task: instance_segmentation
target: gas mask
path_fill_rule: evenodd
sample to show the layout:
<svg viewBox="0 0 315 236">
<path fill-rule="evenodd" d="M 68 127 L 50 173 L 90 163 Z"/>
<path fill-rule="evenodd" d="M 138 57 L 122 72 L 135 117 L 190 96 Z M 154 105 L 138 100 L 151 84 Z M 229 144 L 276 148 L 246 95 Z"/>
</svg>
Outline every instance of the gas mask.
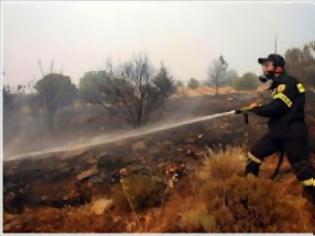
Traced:
<svg viewBox="0 0 315 236">
<path fill-rule="evenodd" d="M 264 83 L 265 83 L 269 80 L 272 80 L 274 78 L 275 74 L 275 72 L 273 71 L 267 71 L 265 72 L 261 75 L 259 76 L 259 80 Z"/>
</svg>

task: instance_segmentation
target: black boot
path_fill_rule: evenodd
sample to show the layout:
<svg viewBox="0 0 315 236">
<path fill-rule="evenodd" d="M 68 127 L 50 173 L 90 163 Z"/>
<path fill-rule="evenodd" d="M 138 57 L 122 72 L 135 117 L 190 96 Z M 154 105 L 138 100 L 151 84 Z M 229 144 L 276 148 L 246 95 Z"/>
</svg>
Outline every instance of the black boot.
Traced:
<svg viewBox="0 0 315 236">
<path fill-rule="evenodd" d="M 254 176 L 258 176 L 260 167 L 260 164 L 256 163 L 252 161 L 249 161 L 246 166 L 245 173 L 246 175 L 251 174 L 256 175 Z"/>
<path fill-rule="evenodd" d="M 315 187 L 311 186 L 307 187 L 304 187 L 303 196 L 304 197 L 309 201 L 315 205 Z"/>
</svg>

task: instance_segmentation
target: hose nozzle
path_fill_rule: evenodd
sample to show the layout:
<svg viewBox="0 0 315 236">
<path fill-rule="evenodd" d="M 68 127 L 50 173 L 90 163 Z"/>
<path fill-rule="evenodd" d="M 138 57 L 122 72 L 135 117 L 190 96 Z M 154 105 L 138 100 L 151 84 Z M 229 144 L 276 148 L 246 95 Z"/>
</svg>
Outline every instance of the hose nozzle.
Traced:
<svg viewBox="0 0 315 236">
<path fill-rule="evenodd" d="M 235 114 L 242 114 L 247 113 L 251 111 L 252 107 L 243 107 L 243 108 L 236 110 L 235 109 Z"/>
</svg>

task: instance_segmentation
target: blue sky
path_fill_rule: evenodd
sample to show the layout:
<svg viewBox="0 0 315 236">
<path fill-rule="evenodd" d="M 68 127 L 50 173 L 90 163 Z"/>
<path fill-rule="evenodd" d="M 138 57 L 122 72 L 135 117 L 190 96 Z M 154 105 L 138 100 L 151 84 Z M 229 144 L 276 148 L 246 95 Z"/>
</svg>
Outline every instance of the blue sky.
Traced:
<svg viewBox="0 0 315 236">
<path fill-rule="evenodd" d="M 248 2 L 217 2 L 203 1 L 169 2 L 159 1 L 153 2 L 135 1 L 123 2 L 99 1 L 95 2 L 73 1 L 66 2 L 60 1 L 26 1 L 16 2 L 2 1 L 1 5 L 3 14 L 1 22 L 3 40 L 3 66 L 5 73 L 5 83 L 16 84 L 25 83 L 35 78 L 41 78 L 37 62 L 41 58 L 44 69 L 48 70 L 51 60 L 53 60 L 57 71 L 62 70 L 64 74 L 69 75 L 76 84 L 85 71 L 104 69 L 107 58 L 111 58 L 114 63 L 118 63 L 128 59 L 135 53 L 146 52 L 154 65 L 159 66 L 160 61 L 164 62 L 176 79 L 187 81 L 191 76 L 201 80 L 206 79 L 208 64 L 215 58 L 222 54 L 228 62 L 230 67 L 237 70 L 241 74 L 247 71 L 259 73 L 260 69 L 257 63 L 257 57 L 266 55 L 273 51 L 275 34 L 278 34 L 278 52 L 283 54 L 288 47 L 300 47 L 311 40 L 315 40 L 315 5 L 310 3 Z"/>
</svg>

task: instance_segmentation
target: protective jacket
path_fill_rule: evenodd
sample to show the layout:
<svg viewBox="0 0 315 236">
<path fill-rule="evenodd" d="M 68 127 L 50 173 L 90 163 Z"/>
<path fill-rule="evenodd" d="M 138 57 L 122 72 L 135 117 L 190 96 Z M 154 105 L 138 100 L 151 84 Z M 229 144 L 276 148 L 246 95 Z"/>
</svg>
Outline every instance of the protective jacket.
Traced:
<svg viewBox="0 0 315 236">
<path fill-rule="evenodd" d="M 307 136 L 307 130 L 305 122 L 304 112 L 305 98 L 305 90 L 303 84 L 294 77 L 289 75 L 285 72 L 282 72 L 279 77 L 276 78 L 270 88 L 272 91 L 272 101 L 266 105 L 258 106 L 252 109 L 253 112 L 260 116 L 271 118 L 268 123 L 270 129 L 271 135 L 275 138 L 293 137 L 300 138 Z"/>
</svg>

